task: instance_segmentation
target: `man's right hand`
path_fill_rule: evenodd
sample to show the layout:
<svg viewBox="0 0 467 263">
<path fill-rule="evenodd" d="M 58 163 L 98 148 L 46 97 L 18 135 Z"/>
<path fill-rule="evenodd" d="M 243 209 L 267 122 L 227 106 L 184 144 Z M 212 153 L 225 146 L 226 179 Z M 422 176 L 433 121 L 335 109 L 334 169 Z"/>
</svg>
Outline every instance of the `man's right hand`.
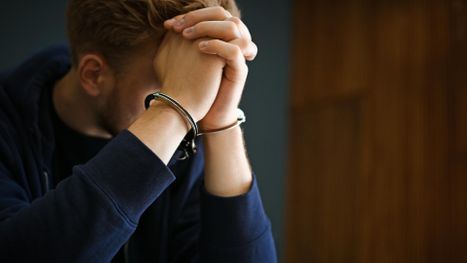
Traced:
<svg viewBox="0 0 467 263">
<path fill-rule="evenodd" d="M 162 85 L 161 91 L 178 101 L 192 116 L 197 121 L 203 119 L 210 109 L 216 99 L 222 78 L 223 70 L 225 64 L 224 60 L 215 56 L 210 56 L 199 51 L 198 45 L 201 40 L 195 42 L 184 39 L 181 35 L 170 32 L 168 32 L 160 46 L 154 60 L 154 69 L 157 77 Z"/>
<path fill-rule="evenodd" d="M 169 32 L 161 44 L 153 62 L 153 66 L 157 78 L 162 86 L 161 91 L 177 101 L 191 114 L 195 121 L 203 119 L 210 109 L 217 96 L 221 81 L 225 62 L 219 57 L 201 53 L 199 49 L 199 40 L 195 42 L 185 39 L 179 34 Z M 148 110 L 143 113 L 128 129 L 133 134 L 159 157 L 166 165 L 189 129 L 186 122 L 181 115 L 163 101 L 154 101 Z"/>
</svg>

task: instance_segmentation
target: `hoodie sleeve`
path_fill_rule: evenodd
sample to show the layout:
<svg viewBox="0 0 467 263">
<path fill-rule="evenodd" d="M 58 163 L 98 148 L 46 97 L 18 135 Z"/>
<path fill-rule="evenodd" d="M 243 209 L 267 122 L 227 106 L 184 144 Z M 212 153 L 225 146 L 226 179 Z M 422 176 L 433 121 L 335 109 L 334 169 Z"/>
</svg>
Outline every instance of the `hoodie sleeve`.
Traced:
<svg viewBox="0 0 467 263">
<path fill-rule="evenodd" d="M 170 244 L 170 262 L 200 262 L 207 263 L 214 262 L 235 263 L 239 262 L 246 263 L 272 263 L 277 262 L 275 247 L 270 222 L 264 210 L 255 176 L 250 190 L 243 195 L 225 198 L 212 195 L 205 190 L 202 175 L 191 174 L 190 176 L 199 178 L 195 184 L 180 214 L 175 217 L 176 222 Z M 199 163 L 193 171 L 202 174 L 204 170 Z"/>
<path fill-rule="evenodd" d="M 264 210 L 255 175 L 253 183 L 248 193 L 240 196 L 225 198 L 211 195 L 202 187 L 201 202 L 201 262 L 238 262 L 273 263 L 277 261 L 275 247 L 270 222 Z"/>
<path fill-rule="evenodd" d="M 8 165 L 0 158 L 0 262 L 109 262 L 134 231 L 142 214 L 175 179 L 172 173 L 153 152 L 128 131 L 124 131 L 103 148 L 97 155 L 86 164 L 74 167 L 72 175 L 60 183 L 55 190 L 50 191 L 41 198 L 29 201 L 28 194 L 16 179 L 18 171 L 7 169 Z M 0 150 L 8 152 L 8 144 L 0 137 Z"/>
</svg>

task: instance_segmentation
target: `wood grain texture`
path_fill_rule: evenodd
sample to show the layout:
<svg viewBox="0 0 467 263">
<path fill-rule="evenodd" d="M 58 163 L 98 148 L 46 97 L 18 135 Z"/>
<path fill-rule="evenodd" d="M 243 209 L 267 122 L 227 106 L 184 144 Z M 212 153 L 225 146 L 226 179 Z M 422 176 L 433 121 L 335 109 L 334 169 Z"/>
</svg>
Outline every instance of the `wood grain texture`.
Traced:
<svg viewBox="0 0 467 263">
<path fill-rule="evenodd" d="M 467 262 L 467 1 L 373 1 L 369 0 L 351 1 L 317 1 L 295 0 L 294 39 L 290 121 L 290 154 L 287 196 L 286 262 Z"/>
</svg>

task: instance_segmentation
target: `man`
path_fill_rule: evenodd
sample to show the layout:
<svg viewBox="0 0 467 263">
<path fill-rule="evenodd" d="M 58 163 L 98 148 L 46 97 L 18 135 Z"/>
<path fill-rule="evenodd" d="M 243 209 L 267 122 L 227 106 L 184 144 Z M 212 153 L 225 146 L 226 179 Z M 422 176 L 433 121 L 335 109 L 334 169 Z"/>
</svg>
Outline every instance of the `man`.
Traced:
<svg viewBox="0 0 467 263">
<path fill-rule="evenodd" d="M 241 130 L 238 125 L 236 112 L 247 75 L 245 60 L 253 60 L 257 51 L 246 26 L 237 18 L 238 11 L 234 2 L 226 0 L 119 0 L 71 0 L 68 9 L 68 29 L 71 53 L 64 47 L 51 48 L 36 55 L 15 69 L 0 75 L 0 261 L 6 262 L 275 262 L 276 258 L 270 225 L 262 206 L 257 186 L 248 163 Z M 146 111 L 143 103 L 147 95 L 161 91 L 183 107 L 206 134 L 196 139 L 198 151 L 183 161 L 184 152 L 177 149 L 185 136 L 190 133 L 185 116 L 166 100 L 154 99 Z"/>
</svg>

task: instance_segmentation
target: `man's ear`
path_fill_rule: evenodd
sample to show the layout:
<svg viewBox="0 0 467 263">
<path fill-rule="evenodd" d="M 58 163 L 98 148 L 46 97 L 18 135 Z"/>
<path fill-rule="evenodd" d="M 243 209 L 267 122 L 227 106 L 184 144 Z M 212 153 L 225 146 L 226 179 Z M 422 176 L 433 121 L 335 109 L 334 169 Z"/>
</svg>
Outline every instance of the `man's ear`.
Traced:
<svg viewBox="0 0 467 263">
<path fill-rule="evenodd" d="M 104 85 L 103 81 L 105 80 L 104 76 L 108 67 L 102 57 L 96 54 L 86 54 L 80 58 L 78 70 L 78 76 L 82 87 L 85 92 L 89 95 L 94 97 L 99 95 L 102 91 Z"/>
</svg>

